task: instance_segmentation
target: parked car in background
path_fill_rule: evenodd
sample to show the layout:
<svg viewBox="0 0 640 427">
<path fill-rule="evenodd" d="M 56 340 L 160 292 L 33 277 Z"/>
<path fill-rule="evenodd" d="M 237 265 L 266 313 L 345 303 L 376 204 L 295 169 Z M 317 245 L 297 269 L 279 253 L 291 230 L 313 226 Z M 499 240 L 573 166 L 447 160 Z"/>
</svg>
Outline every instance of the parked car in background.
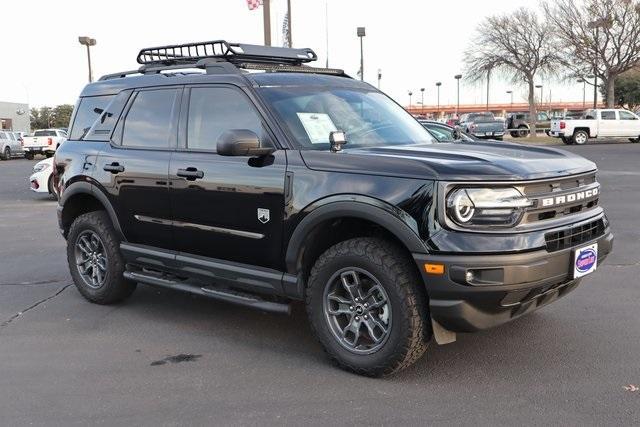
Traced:
<svg viewBox="0 0 640 427">
<path fill-rule="evenodd" d="M 580 119 L 565 119 L 552 121 L 551 126 L 550 136 L 561 138 L 565 144 L 576 144 L 580 145 L 584 144 L 591 138 L 607 137 L 610 138 L 627 138 L 632 142 L 638 142 L 640 139 L 640 117 L 631 111 L 620 109 L 596 109 L 586 111 L 584 118 Z"/>
<path fill-rule="evenodd" d="M 8 160 L 14 157 L 19 157 L 23 155 L 23 151 L 20 139 L 19 133 L 10 131 L 0 131 L 0 159 L 4 160 Z"/>
<path fill-rule="evenodd" d="M 531 120 L 529 112 L 525 112 L 521 113 L 514 113 L 508 116 L 506 123 L 506 127 L 512 137 L 526 137 L 529 133 Z M 543 130 L 548 134 L 550 126 L 551 120 L 547 113 L 543 112 L 539 112 L 537 115 L 536 127 L 537 131 Z"/>
<path fill-rule="evenodd" d="M 490 112 L 483 112 L 481 113 L 473 113 L 463 114 L 460 118 L 459 126 L 466 132 L 478 138 L 482 138 L 502 140 L 505 132 L 505 125 L 503 121 L 495 118 L 494 114 Z"/>
<path fill-rule="evenodd" d="M 58 192 L 54 185 L 52 172 L 53 168 L 53 157 L 49 157 L 39 162 L 34 165 L 32 175 L 29 177 L 30 189 L 35 192 L 42 193 L 47 193 L 53 196 L 57 200 L 58 196 Z"/>
<path fill-rule="evenodd" d="M 445 124 L 449 125 L 450 126 L 454 127 L 458 125 L 460 121 L 459 122 L 459 118 L 452 118 L 454 117 L 446 119 Z"/>
<path fill-rule="evenodd" d="M 451 142 L 460 141 L 469 142 L 476 141 L 477 139 L 461 130 L 437 121 L 427 120 L 417 120 L 440 142 Z"/>
<path fill-rule="evenodd" d="M 36 130 L 32 137 L 24 137 L 22 145 L 25 153 L 25 158 L 32 159 L 37 154 L 43 154 L 50 158 L 62 143 L 67 140 L 68 136 L 65 131 L 58 129 L 43 129 L 41 130 Z"/>
</svg>

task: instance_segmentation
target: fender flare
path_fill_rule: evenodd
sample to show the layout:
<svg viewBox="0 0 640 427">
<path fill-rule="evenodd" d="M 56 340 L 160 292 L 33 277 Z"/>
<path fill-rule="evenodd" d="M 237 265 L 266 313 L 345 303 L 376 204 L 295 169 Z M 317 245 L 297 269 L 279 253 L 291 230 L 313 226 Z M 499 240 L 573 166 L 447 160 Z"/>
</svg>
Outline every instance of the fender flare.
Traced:
<svg viewBox="0 0 640 427">
<path fill-rule="evenodd" d="M 77 181 L 68 185 L 60 198 L 58 208 L 60 212 L 59 216 L 62 220 L 62 214 L 66 202 L 78 194 L 86 194 L 95 198 L 103 205 L 110 218 L 113 225 L 120 238 L 124 241 L 124 235 L 113 207 L 104 193 L 94 185 L 88 182 Z"/>
<path fill-rule="evenodd" d="M 387 203 L 371 197 L 355 195 L 342 195 L 326 198 L 308 205 L 302 212 L 308 212 L 295 228 L 288 242 L 285 258 L 286 271 L 290 273 L 297 274 L 299 258 L 304 247 L 307 236 L 315 227 L 326 220 L 344 218 L 356 218 L 370 221 L 386 229 L 400 240 L 411 253 L 427 253 L 428 251 L 424 243 L 419 236 L 417 223 L 411 216 L 404 211 Z"/>
</svg>

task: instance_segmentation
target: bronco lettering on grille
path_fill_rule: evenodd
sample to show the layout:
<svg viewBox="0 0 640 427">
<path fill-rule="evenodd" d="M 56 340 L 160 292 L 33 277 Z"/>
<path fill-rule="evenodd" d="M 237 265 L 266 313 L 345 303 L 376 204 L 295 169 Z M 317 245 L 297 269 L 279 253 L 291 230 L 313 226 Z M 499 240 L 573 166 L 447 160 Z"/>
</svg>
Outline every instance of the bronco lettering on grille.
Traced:
<svg viewBox="0 0 640 427">
<path fill-rule="evenodd" d="M 599 194 L 599 188 L 594 188 L 592 189 L 560 196 L 545 198 L 542 199 L 542 207 L 547 207 L 569 203 L 571 203 L 593 197 Z"/>
</svg>

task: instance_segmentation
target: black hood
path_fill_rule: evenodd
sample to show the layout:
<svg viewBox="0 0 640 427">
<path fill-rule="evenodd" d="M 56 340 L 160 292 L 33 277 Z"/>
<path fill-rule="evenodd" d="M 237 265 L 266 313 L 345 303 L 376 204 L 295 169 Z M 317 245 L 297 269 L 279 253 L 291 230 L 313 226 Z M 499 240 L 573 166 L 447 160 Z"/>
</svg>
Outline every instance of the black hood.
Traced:
<svg viewBox="0 0 640 427">
<path fill-rule="evenodd" d="M 597 165 L 583 157 L 558 149 L 536 146 L 498 142 L 469 142 L 467 143 L 446 143 L 382 147 L 363 149 L 346 149 L 339 153 L 331 153 L 327 151 L 302 151 L 302 157 L 310 169 L 344 172 L 456 181 L 519 180 L 541 179 L 582 173 L 595 170 Z"/>
</svg>

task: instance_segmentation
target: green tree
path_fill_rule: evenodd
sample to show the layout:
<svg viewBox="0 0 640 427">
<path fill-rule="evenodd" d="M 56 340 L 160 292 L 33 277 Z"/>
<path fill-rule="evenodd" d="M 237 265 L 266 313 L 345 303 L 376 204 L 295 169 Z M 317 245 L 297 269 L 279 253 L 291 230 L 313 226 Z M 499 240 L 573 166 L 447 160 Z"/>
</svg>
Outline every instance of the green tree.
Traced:
<svg viewBox="0 0 640 427">
<path fill-rule="evenodd" d="M 45 106 L 38 108 L 31 108 L 30 115 L 31 129 L 35 130 L 38 129 L 48 128 L 52 126 L 53 122 L 53 112 L 52 108 Z"/>
<path fill-rule="evenodd" d="M 63 104 L 55 107 L 52 112 L 53 118 L 53 122 L 52 126 L 56 128 L 68 128 L 71 117 L 73 110 L 73 105 L 67 104 Z"/>
<path fill-rule="evenodd" d="M 636 110 L 640 105 L 640 69 L 635 69 L 626 72 L 618 76 L 615 80 L 615 97 L 616 95 L 615 104 L 621 106 L 626 107 L 632 110 Z M 600 91 L 603 96 L 606 96 L 606 87 L 601 86 Z"/>
</svg>

